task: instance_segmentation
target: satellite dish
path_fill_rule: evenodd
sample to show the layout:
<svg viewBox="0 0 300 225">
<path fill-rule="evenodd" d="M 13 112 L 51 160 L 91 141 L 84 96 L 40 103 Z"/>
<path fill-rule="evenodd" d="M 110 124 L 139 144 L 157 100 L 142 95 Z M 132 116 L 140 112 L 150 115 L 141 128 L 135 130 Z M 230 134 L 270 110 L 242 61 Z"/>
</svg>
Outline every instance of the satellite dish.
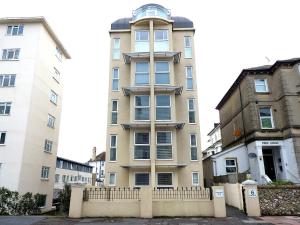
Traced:
<svg viewBox="0 0 300 225">
<path fill-rule="evenodd" d="M 248 156 L 250 158 L 257 158 L 257 157 L 256 153 L 249 153 Z"/>
</svg>

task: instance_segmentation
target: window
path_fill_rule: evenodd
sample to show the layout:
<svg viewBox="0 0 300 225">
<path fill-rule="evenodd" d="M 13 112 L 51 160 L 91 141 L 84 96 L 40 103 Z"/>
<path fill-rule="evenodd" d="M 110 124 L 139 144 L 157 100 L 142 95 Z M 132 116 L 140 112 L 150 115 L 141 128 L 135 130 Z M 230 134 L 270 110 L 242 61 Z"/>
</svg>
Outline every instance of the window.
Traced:
<svg viewBox="0 0 300 225">
<path fill-rule="evenodd" d="M 268 91 L 267 79 L 255 79 L 255 88 L 256 92 L 263 93 L 269 92 Z"/>
<path fill-rule="evenodd" d="M 237 171 L 236 159 L 226 159 L 226 173 L 228 174 L 232 173 L 236 173 Z"/>
<path fill-rule="evenodd" d="M 112 100 L 112 109 L 111 120 L 111 124 L 117 124 L 118 114 L 118 101 L 116 100 Z"/>
<path fill-rule="evenodd" d="M 14 74 L 1 74 L 0 77 L 0 87 L 13 87 L 15 85 L 15 81 L 16 75 Z"/>
<path fill-rule="evenodd" d="M 149 173 L 135 173 L 135 186 L 145 186 L 149 185 Z"/>
<path fill-rule="evenodd" d="M 55 117 L 51 116 L 53 115 L 48 114 L 48 119 L 47 126 L 53 128 L 54 128 L 55 121 Z"/>
<path fill-rule="evenodd" d="M 184 57 L 187 58 L 192 58 L 192 45 L 191 41 L 192 41 L 190 36 L 185 36 L 184 39 Z"/>
<path fill-rule="evenodd" d="M 160 186 L 172 186 L 172 173 L 157 173 L 157 185 Z"/>
<path fill-rule="evenodd" d="M 42 166 L 41 174 L 41 178 L 44 179 L 48 179 L 49 177 L 49 173 L 50 167 Z"/>
<path fill-rule="evenodd" d="M 135 85 L 139 86 L 148 85 L 149 85 L 149 62 L 136 62 L 135 80 Z"/>
<path fill-rule="evenodd" d="M 263 129 L 270 129 L 274 128 L 274 125 L 272 115 L 271 107 L 263 107 L 259 109 L 260 121 L 262 130 Z"/>
<path fill-rule="evenodd" d="M 66 175 L 62 175 L 62 182 L 65 183 L 66 181 Z"/>
<path fill-rule="evenodd" d="M 189 123 L 195 123 L 195 108 L 194 99 L 188 99 L 188 112 L 189 116 L 188 120 L 189 118 Z"/>
<path fill-rule="evenodd" d="M 113 41 L 113 56 L 112 56 L 114 60 L 119 60 L 120 58 L 120 39 L 118 38 L 114 38 Z"/>
<path fill-rule="evenodd" d="M 109 173 L 109 186 L 115 186 L 116 184 L 116 173 Z"/>
<path fill-rule="evenodd" d="M 136 132 L 134 138 L 134 159 L 150 159 L 150 133 L 148 133 Z"/>
<path fill-rule="evenodd" d="M 0 102 L 0 115 L 8 115 L 10 114 L 11 106 L 11 102 Z"/>
<path fill-rule="evenodd" d="M 134 108 L 135 106 L 135 120 L 149 120 L 149 116 L 150 104 L 149 96 L 145 95 L 141 96 L 135 96 L 135 103 Z"/>
<path fill-rule="evenodd" d="M 116 161 L 117 147 L 117 136 L 115 135 L 111 135 L 110 138 L 110 161 Z"/>
<path fill-rule="evenodd" d="M 59 83 L 60 81 L 60 73 L 54 66 L 54 72 L 53 77 L 55 81 Z"/>
<path fill-rule="evenodd" d="M 24 26 L 25 25 L 10 25 L 8 26 L 7 27 L 7 35 L 12 36 L 16 36 L 21 35 L 23 34 Z"/>
<path fill-rule="evenodd" d="M 170 75 L 169 68 L 169 63 L 167 62 L 155 62 L 155 84 L 170 84 L 170 80 L 169 73 Z"/>
<path fill-rule="evenodd" d="M 56 105 L 57 104 L 58 96 L 53 90 L 51 90 L 50 95 L 50 101 Z"/>
<path fill-rule="evenodd" d="M 56 55 L 55 53 L 56 57 L 60 60 L 58 61 L 62 61 L 62 52 L 60 48 L 56 46 Z"/>
<path fill-rule="evenodd" d="M 49 152 L 53 151 L 52 150 L 53 141 L 52 143 L 52 141 L 46 139 L 44 145 L 44 151 Z"/>
<path fill-rule="evenodd" d="M 113 75 L 112 86 L 112 90 L 115 91 L 119 91 L 119 68 L 113 68 Z"/>
<path fill-rule="evenodd" d="M 6 136 L 6 132 L 4 132 L 0 131 L 0 145 L 4 145 L 5 143 Z"/>
<path fill-rule="evenodd" d="M 169 51 L 169 47 L 168 34 L 168 30 L 155 30 L 154 33 L 154 51 Z"/>
<path fill-rule="evenodd" d="M 170 132 L 157 132 L 157 137 L 156 141 L 157 147 L 157 159 L 172 159 L 172 133 Z"/>
<path fill-rule="evenodd" d="M 187 78 L 186 82 L 188 83 L 186 83 L 187 87 L 186 85 L 187 90 L 193 90 L 193 81 L 192 68 L 193 67 L 189 66 L 185 68 L 186 70 L 185 69 L 186 73 L 186 80 Z"/>
<path fill-rule="evenodd" d="M 19 59 L 20 49 L 18 48 L 14 49 L 3 49 L 2 56 L 2 60 L 15 60 Z"/>
<path fill-rule="evenodd" d="M 138 52 L 149 52 L 149 31 L 147 30 L 137 30 L 139 31 L 135 31 L 135 51 Z"/>
<path fill-rule="evenodd" d="M 190 148 L 191 160 L 198 160 L 197 147 L 197 141 L 196 134 L 190 134 Z"/>
<path fill-rule="evenodd" d="M 199 186 L 199 173 L 197 172 L 192 172 L 192 185 L 195 186 Z"/>
<path fill-rule="evenodd" d="M 171 102 L 170 95 L 157 95 L 156 98 L 156 120 L 171 120 Z"/>
<path fill-rule="evenodd" d="M 59 181 L 60 174 L 59 176 L 59 174 L 55 174 L 55 183 L 58 183 Z"/>
</svg>

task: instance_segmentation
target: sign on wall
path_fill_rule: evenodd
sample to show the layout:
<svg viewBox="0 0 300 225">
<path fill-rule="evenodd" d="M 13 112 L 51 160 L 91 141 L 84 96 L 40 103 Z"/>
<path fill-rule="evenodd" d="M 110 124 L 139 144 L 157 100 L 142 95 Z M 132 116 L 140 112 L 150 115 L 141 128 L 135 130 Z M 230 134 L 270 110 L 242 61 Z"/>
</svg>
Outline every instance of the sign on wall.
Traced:
<svg viewBox="0 0 300 225">
<path fill-rule="evenodd" d="M 249 189 L 248 192 L 248 196 L 252 198 L 258 197 L 257 196 L 257 189 Z"/>
<path fill-rule="evenodd" d="M 216 198 L 220 198 L 224 197 L 224 190 L 222 189 L 216 189 L 215 192 L 215 196 Z"/>
</svg>

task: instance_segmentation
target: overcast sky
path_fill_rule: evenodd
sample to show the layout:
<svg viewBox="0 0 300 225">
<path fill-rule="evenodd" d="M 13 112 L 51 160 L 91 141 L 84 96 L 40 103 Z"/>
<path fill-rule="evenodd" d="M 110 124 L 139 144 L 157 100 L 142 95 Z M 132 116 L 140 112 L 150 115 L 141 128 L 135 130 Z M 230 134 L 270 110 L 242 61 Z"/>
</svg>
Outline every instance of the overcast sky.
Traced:
<svg viewBox="0 0 300 225">
<path fill-rule="evenodd" d="M 1 0 L 0 17 L 39 16 L 44 16 L 73 58 L 66 63 L 66 68 L 63 75 L 64 95 L 58 155 L 64 157 L 83 162 L 87 161 L 91 157 L 92 147 L 96 146 L 99 153 L 105 150 L 107 111 L 108 79 L 109 75 L 109 34 L 110 24 L 118 18 L 131 16 L 133 10 L 146 3 L 158 3 L 170 9 L 173 16 L 185 16 L 192 20 L 196 29 L 195 38 L 197 77 L 198 87 L 200 120 L 202 143 L 202 150 L 207 146 L 207 134 L 213 127 L 213 123 L 219 121 L 219 115 L 215 108 L 243 68 L 253 67 L 273 63 L 277 60 L 291 58 L 300 56 L 300 15 L 299 11 L 300 1 L 284 0 L 203 0 L 199 1 L 191 0 L 166 0 L 162 1 L 130 0 L 87 0 L 83 1 L 75 0 L 22 0 L 18 1 L 12 0 L 7 1 Z M 266 57 L 271 60 L 269 63 Z"/>
</svg>

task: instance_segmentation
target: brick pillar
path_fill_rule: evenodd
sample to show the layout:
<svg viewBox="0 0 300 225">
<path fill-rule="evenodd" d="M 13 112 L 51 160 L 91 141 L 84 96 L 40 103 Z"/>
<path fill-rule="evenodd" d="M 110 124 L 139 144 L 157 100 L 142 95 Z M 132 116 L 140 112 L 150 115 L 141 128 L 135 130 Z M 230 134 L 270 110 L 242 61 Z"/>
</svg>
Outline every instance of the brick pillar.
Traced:
<svg viewBox="0 0 300 225">
<path fill-rule="evenodd" d="M 71 192 L 70 206 L 69 213 L 69 217 L 72 218 L 81 218 L 82 216 L 82 210 L 83 198 L 83 194 L 84 186 L 76 184 L 74 185 L 72 185 Z"/>
<path fill-rule="evenodd" d="M 245 193 L 245 199 L 247 215 L 251 217 L 252 216 L 260 216 L 261 214 L 259 202 L 259 200 L 257 188 L 257 184 L 255 181 L 249 180 L 247 180 L 242 183 L 245 190 L 244 195 Z"/>
<path fill-rule="evenodd" d="M 226 211 L 225 198 L 224 187 L 222 186 L 213 186 L 212 189 L 213 193 L 213 197 L 214 213 L 214 217 L 226 217 Z"/>
</svg>

